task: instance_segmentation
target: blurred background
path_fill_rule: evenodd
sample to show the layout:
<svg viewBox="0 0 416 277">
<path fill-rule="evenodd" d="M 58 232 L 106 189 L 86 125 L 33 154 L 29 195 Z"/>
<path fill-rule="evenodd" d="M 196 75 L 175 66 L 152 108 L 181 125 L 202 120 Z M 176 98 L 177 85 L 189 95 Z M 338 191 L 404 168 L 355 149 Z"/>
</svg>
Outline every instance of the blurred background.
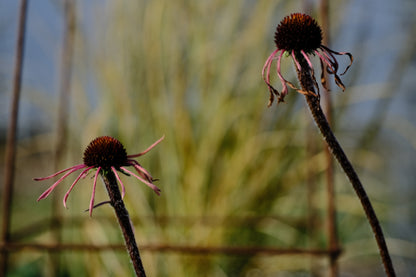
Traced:
<svg viewBox="0 0 416 277">
<path fill-rule="evenodd" d="M 416 126 L 415 122 L 416 30 L 416 2 L 412 0 L 336 0 L 330 2 L 329 10 L 321 9 L 322 1 L 261 0 L 257 1 L 167 1 L 68 1 L 37 0 L 28 3 L 15 170 L 11 210 L 10 241 L 14 246 L 9 248 L 7 276 L 134 276 L 111 206 L 98 207 L 91 218 L 83 211 L 88 208 L 92 179 L 81 180 L 68 198 L 68 210 L 62 206 L 62 197 L 77 175 L 69 176 L 46 200 L 35 201 L 54 181 L 33 182 L 32 177 L 41 177 L 82 162 L 82 154 L 89 142 L 97 136 L 110 135 L 120 140 L 130 154 L 139 153 L 165 134 L 165 140 L 138 161 L 159 180 L 160 198 L 138 180 L 122 176 L 126 189 L 125 201 L 135 227 L 136 237 L 148 276 L 384 276 L 375 240 L 362 208 L 350 184 L 336 163 L 333 174 L 335 199 L 327 193 L 329 167 L 322 139 L 310 116 L 302 96 L 291 91 L 285 103 L 267 108 L 268 90 L 260 74 L 266 59 L 275 48 L 273 38 L 276 26 L 285 15 L 301 11 L 311 14 L 321 24 L 327 19 L 329 46 L 332 50 L 352 52 L 354 64 L 342 79 L 347 88 L 344 93 L 331 81 L 332 123 L 336 136 L 355 167 L 380 219 L 398 276 L 413 276 L 416 271 L 416 186 Z M 10 114 L 20 1 L 4 0 L 0 2 L 0 173 L 5 174 L 5 142 Z M 336 204 L 336 234 L 329 233 L 328 202 L 331 198 Z M 288 58 L 282 64 L 286 78 L 296 83 L 293 66 Z M 98 186 L 96 202 L 107 200 L 104 186 Z M 341 69 L 348 65 L 348 57 L 338 58 Z M 330 251 L 330 239 L 335 239 L 336 250 Z"/>
</svg>

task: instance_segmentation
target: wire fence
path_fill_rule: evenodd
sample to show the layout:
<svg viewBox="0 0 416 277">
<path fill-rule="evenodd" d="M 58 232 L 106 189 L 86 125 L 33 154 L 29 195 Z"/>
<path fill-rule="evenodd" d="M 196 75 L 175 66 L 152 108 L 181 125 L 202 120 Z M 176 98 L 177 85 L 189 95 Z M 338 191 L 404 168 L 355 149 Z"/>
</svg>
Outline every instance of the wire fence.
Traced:
<svg viewBox="0 0 416 277">
<path fill-rule="evenodd" d="M 167 254 L 172 254 L 197 257 L 216 256 L 241 257 L 258 257 L 301 256 L 314 258 L 324 258 L 330 261 L 329 266 L 337 265 L 337 260 L 342 252 L 342 248 L 293 248 L 289 247 L 287 248 L 268 246 L 204 245 L 199 246 L 194 244 L 188 245 L 166 243 L 140 243 L 139 248 L 142 253 Z M 107 244 L 77 243 L 51 242 L 53 243 L 39 243 L 27 241 L 27 238 L 33 237 L 48 231 L 52 231 L 57 234 L 63 231 L 59 229 L 55 230 L 50 229 L 50 222 L 53 218 L 35 223 L 13 232 L 9 241 L 3 241 L 0 247 L 3 253 L 9 254 L 28 253 L 42 253 L 46 251 L 54 257 L 53 253 L 94 253 L 117 252 L 125 252 L 126 248 L 124 244 L 111 243 Z M 261 221 L 268 220 L 275 220 L 292 221 L 291 224 L 300 225 L 307 225 L 308 218 L 301 219 L 294 223 L 292 219 L 285 220 L 280 217 L 262 216 L 264 217 L 234 217 L 225 219 L 226 223 L 224 227 L 224 218 L 212 217 L 151 217 L 157 226 L 187 225 L 200 224 L 204 228 L 214 228 L 219 225 L 225 228 L 231 226 L 234 228 L 244 226 L 249 226 Z M 78 218 L 66 219 L 71 221 L 73 225 L 78 225 L 77 222 L 82 222 L 82 217 Z M 112 218 L 97 217 L 96 220 L 101 221 L 111 221 Z M 2 271 L 3 276 L 7 276 L 7 266 Z M 55 270 L 59 273 L 59 264 L 55 264 Z M 131 219 L 135 222 L 139 221 L 138 217 Z M 314 271 L 312 263 L 310 271 Z M 65 224 L 59 226 L 65 227 Z"/>
</svg>

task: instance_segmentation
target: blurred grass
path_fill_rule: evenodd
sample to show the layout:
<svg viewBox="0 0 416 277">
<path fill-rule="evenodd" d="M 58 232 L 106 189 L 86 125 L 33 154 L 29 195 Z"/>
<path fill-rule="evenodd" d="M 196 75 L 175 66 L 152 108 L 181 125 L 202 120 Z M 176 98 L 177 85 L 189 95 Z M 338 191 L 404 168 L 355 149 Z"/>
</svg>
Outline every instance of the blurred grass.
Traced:
<svg viewBox="0 0 416 277">
<path fill-rule="evenodd" d="M 321 139 L 308 132 L 309 117 L 300 97 L 291 91 L 286 103 L 267 109 L 268 91 L 260 76 L 263 63 L 273 48 L 274 27 L 293 5 L 283 1 L 162 1 L 112 2 L 94 11 L 94 34 L 79 33 L 77 40 L 70 133 L 67 157 L 67 166 L 81 162 L 83 148 L 96 136 L 111 135 L 122 141 L 129 154 L 140 152 L 162 135 L 166 136 L 164 141 L 140 160 L 159 182 L 162 193 L 160 197 L 134 179 L 121 176 L 126 186 L 126 204 L 135 224 L 138 244 L 160 243 L 180 245 L 211 246 L 269 246 L 287 248 L 326 247 L 327 243 L 323 225 L 317 238 L 310 238 L 306 229 L 308 168 L 319 182 L 317 211 L 322 221 L 325 214 L 325 198 L 321 176 L 326 168 L 322 151 L 306 159 L 305 142 L 313 139 L 320 145 Z M 237 257 L 221 255 L 196 256 L 143 251 L 142 256 L 148 276 L 264 276 L 276 274 L 306 274 L 311 268 L 311 258 L 303 256 L 249 256 Z M 79 183 L 68 199 L 69 209 L 64 211 L 64 242 L 93 244 L 122 243 L 121 235 L 109 207 L 96 209 L 91 220 L 82 210 L 87 207 L 91 191 L 91 179 L 87 178 Z M 100 253 L 65 253 L 61 259 L 67 276 L 132 276 L 132 271 L 126 253 L 104 251 Z M 343 175 L 337 172 L 339 221 L 341 239 L 346 243 L 350 240 L 369 240 L 372 247 L 366 254 L 378 259 L 375 244 L 357 200 Z M 21 147 L 29 150 L 20 157 L 19 168 L 31 176 L 48 175 L 53 168 L 49 162 L 53 152 L 53 136 L 45 134 L 20 143 Z M 14 231 L 49 215 L 50 200 L 43 200 L 34 206 L 33 201 L 48 185 L 30 184 L 15 192 L 19 199 L 29 199 L 16 205 Z M 45 253 L 35 255 L 23 254 L 14 256 L 14 276 L 43 274 L 48 277 L 48 257 Z M 369 173 L 361 178 L 371 187 L 377 185 L 379 178 L 371 179 L 370 173 L 383 171 L 384 162 L 376 153 L 363 152 L 356 160 L 360 171 Z M 48 243 L 52 236 L 44 224 L 43 229 L 25 239 Z M 234 223 L 232 218 L 243 218 L 258 215 L 260 220 Z M 104 189 L 97 189 L 97 202 L 107 198 Z M 18 176 L 16 184 L 28 184 L 27 176 Z M 290 63 L 284 63 L 286 75 L 294 74 Z M 313 262 L 324 267 L 327 261 L 323 258 L 314 258 Z M 90 90 L 90 77 L 95 79 L 96 93 Z M 215 218 L 209 225 L 200 218 Z M 172 218 L 166 223 L 159 221 L 160 217 Z M 69 179 L 60 186 L 66 187 L 73 181 Z M 46 98 L 42 105 L 53 106 Z"/>
</svg>

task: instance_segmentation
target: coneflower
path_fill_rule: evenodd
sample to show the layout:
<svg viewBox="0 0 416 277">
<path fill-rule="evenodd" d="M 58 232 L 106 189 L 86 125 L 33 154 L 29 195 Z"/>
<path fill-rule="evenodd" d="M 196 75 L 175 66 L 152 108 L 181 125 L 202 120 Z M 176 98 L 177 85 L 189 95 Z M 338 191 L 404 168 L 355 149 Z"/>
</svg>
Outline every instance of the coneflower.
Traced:
<svg viewBox="0 0 416 277">
<path fill-rule="evenodd" d="M 324 76 L 325 66 L 328 73 L 334 75 L 335 81 L 338 86 L 344 91 L 345 87 L 338 74 L 339 66 L 335 55 L 347 55 L 350 59 L 350 64 L 340 75 L 344 75 L 351 65 L 353 60 L 352 54 L 345 52 L 336 52 L 321 44 L 322 42 L 322 32 L 320 27 L 314 19 L 308 15 L 299 13 L 295 13 L 284 18 L 277 27 L 274 39 L 277 49 L 271 53 L 264 65 L 262 72 L 262 76 L 269 88 L 270 94 L 268 107 L 272 104 L 275 96 L 278 96 L 277 103 L 284 102 L 284 98 L 288 92 L 288 86 L 300 93 L 306 95 L 310 95 L 319 96 L 319 87 L 315 77 L 314 68 L 310 58 L 311 55 L 316 55 L 319 57 L 321 66 L 321 81 L 323 86 L 326 87 L 326 82 Z M 316 91 L 301 89 L 296 87 L 295 85 L 284 78 L 281 72 L 281 60 L 285 52 L 292 57 L 297 71 L 306 70 L 311 75 L 314 87 Z M 281 82 L 282 88 L 281 93 L 270 84 L 270 72 L 272 64 L 275 59 L 277 59 L 276 71 Z M 301 68 L 301 61 L 306 61 L 306 66 Z"/>
<path fill-rule="evenodd" d="M 67 207 L 66 202 L 70 193 L 78 181 L 86 176 L 91 169 L 96 169 L 95 177 L 93 183 L 93 190 L 90 202 L 89 209 L 90 217 L 94 206 L 94 201 L 97 178 L 100 173 L 104 174 L 110 171 L 114 173 L 122 188 L 122 198 L 124 198 L 125 192 L 125 188 L 117 172 L 118 171 L 124 174 L 134 176 L 152 189 L 158 195 L 160 195 L 160 189 L 152 183 L 155 181 L 147 170 L 146 170 L 135 160 L 133 158 L 141 156 L 147 153 L 161 141 L 163 140 L 163 137 L 161 138 L 144 151 L 138 154 L 131 155 L 127 155 L 125 148 L 117 139 L 107 136 L 103 136 L 97 138 L 90 142 L 84 152 L 83 160 L 83 164 L 79 164 L 62 170 L 46 177 L 34 178 L 35 181 L 41 181 L 53 178 L 65 172 L 67 172 L 43 193 L 39 197 L 37 200 L 39 201 L 47 197 L 54 189 L 58 185 L 67 177 L 74 172 L 83 169 L 67 191 L 63 199 L 63 205 Z M 137 172 L 138 175 L 127 169 L 126 166 L 133 166 Z"/>
<path fill-rule="evenodd" d="M 274 97 L 278 96 L 277 103 L 283 102 L 288 92 L 288 86 L 305 96 L 309 108 L 315 121 L 330 149 L 332 153 L 339 163 L 350 181 L 357 195 L 360 200 L 373 231 L 378 245 L 385 270 L 388 276 L 395 276 L 394 268 L 392 263 L 381 227 L 371 203 L 354 169 L 332 131 L 324 114 L 320 105 L 319 85 L 316 80 L 315 75 L 314 68 L 310 57 L 314 55 L 318 56 L 321 64 L 321 81 L 324 88 L 326 84 L 324 70 L 333 75 L 336 83 L 343 91 L 345 87 L 338 74 L 339 67 L 335 55 L 346 55 L 350 58 L 350 63 L 341 75 L 345 73 L 352 64 L 353 58 L 351 54 L 347 52 L 336 52 L 321 44 L 322 38 L 322 32 L 320 27 L 314 19 L 308 15 L 300 13 L 295 13 L 284 18 L 277 27 L 274 39 L 277 49 L 273 51 L 266 61 L 262 71 L 263 78 L 268 86 L 270 94 L 269 102 L 269 106 L 273 103 Z M 286 53 L 292 57 L 300 85 L 299 89 L 292 83 L 286 80 L 282 75 L 280 66 L 282 57 Z M 277 74 L 280 80 L 282 87 L 281 93 L 270 84 L 270 73 L 272 62 L 277 58 Z"/>
<path fill-rule="evenodd" d="M 102 204 L 108 203 L 113 207 L 124 237 L 126 247 L 131 259 L 136 275 L 142 277 L 146 276 L 142 263 L 128 212 L 124 204 L 123 200 L 125 193 L 125 188 L 119 176 L 118 172 L 133 176 L 150 187 L 157 195 L 160 195 L 160 189 L 152 183 L 155 181 L 148 171 L 143 168 L 134 158 L 144 155 L 165 138 L 163 136 L 144 151 L 138 154 L 128 155 L 123 145 L 117 139 L 107 136 L 102 136 L 91 141 L 84 152 L 83 163 L 62 170 L 49 176 L 41 178 L 34 178 L 34 180 L 39 181 L 47 180 L 61 174 L 66 173 L 44 192 L 38 199 L 38 201 L 45 198 L 67 177 L 75 171 L 82 170 L 70 187 L 63 198 L 63 203 L 66 208 L 67 198 L 78 181 L 86 176 L 90 170 L 96 169 L 92 190 L 92 193 L 89 208 L 90 217 L 94 208 Z M 110 200 L 101 203 L 94 206 L 94 202 L 97 179 L 100 174 L 106 187 Z M 127 166 L 133 166 L 138 175 L 128 169 Z M 119 182 L 122 189 L 122 193 L 120 193 L 117 181 Z"/>
</svg>

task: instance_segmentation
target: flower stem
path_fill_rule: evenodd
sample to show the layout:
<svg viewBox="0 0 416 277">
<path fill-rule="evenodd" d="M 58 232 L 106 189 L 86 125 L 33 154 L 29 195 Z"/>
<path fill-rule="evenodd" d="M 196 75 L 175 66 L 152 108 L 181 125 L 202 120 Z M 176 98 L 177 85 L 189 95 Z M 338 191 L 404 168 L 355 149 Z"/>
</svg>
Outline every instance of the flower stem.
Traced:
<svg viewBox="0 0 416 277">
<path fill-rule="evenodd" d="M 314 120 L 320 130 L 332 153 L 339 163 L 350 181 L 362 205 L 368 220 L 373 230 L 387 276 L 391 277 L 396 276 L 394 269 L 384 237 L 383 232 L 374 210 L 366 192 L 358 176 L 332 131 L 320 105 L 320 98 L 313 95 L 305 95 L 305 97 Z M 301 71 L 298 70 L 298 77 L 303 90 L 307 92 L 315 92 L 314 87 L 314 82 L 308 65 L 304 59 L 301 56 L 298 60 L 301 66 Z"/>
<path fill-rule="evenodd" d="M 109 171 L 101 175 L 107 189 L 108 194 L 110 198 L 110 202 L 115 211 L 117 218 L 123 234 L 127 250 L 130 256 L 137 277 L 144 277 L 146 276 L 140 256 L 140 254 L 136 242 L 133 230 L 129 216 L 128 212 L 125 206 L 121 196 L 116 178 L 113 172 Z"/>
</svg>

